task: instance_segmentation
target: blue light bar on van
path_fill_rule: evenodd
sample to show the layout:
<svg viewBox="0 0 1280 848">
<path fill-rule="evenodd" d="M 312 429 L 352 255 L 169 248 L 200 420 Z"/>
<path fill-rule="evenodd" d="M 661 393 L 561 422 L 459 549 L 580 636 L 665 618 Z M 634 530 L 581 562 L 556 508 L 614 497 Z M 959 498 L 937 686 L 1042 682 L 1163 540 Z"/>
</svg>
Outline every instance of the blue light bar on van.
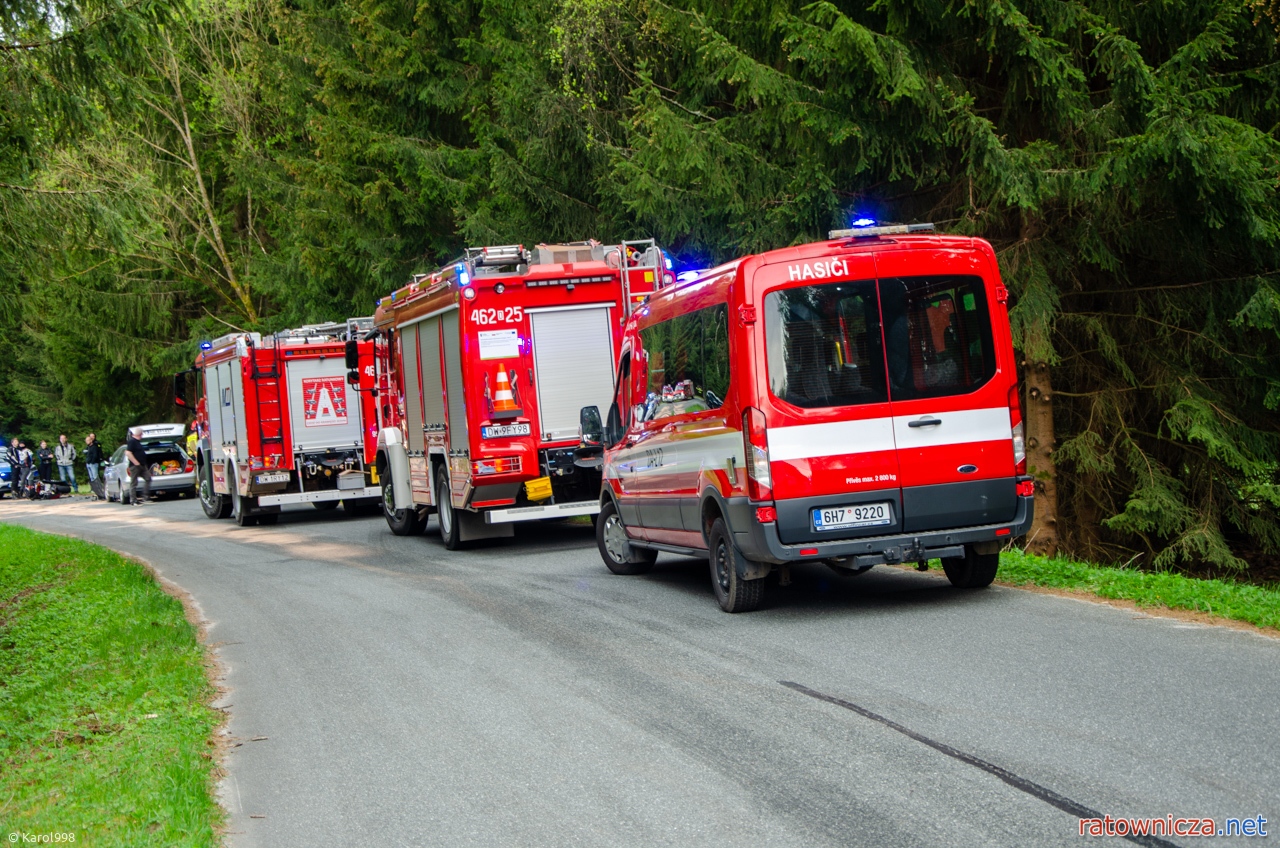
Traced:
<svg viewBox="0 0 1280 848">
<path fill-rule="evenodd" d="M 849 238 L 861 238 L 885 235 L 899 235 L 923 232 L 932 232 L 935 228 L 933 223 L 923 223 L 921 224 L 895 225 L 868 227 L 836 230 L 829 231 L 829 240 L 835 240 Z"/>
</svg>

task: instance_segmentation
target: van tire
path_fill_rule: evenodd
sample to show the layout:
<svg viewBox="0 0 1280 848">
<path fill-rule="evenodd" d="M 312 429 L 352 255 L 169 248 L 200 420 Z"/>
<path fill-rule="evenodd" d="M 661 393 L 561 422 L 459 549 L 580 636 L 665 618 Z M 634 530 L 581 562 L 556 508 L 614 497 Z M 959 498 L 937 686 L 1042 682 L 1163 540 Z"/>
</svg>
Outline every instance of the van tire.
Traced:
<svg viewBox="0 0 1280 848">
<path fill-rule="evenodd" d="M 734 544 L 723 518 L 715 518 L 709 535 L 710 573 L 714 593 L 721 608 L 728 613 L 748 612 L 756 610 L 762 600 L 765 578 L 744 579 L 738 575 L 737 558 L 742 556 Z"/>
<path fill-rule="evenodd" d="M 595 531 L 598 547 L 603 560 L 612 573 L 625 576 L 642 574 L 650 571 L 657 559 L 657 551 L 636 547 L 628 541 L 624 525 L 615 503 L 611 498 L 605 502 L 595 521 Z"/>
<path fill-rule="evenodd" d="M 985 554 L 977 553 L 972 545 L 965 545 L 965 557 L 945 558 L 941 560 L 944 572 L 954 587 L 964 589 L 976 589 L 988 587 L 995 578 L 999 564 L 999 552 Z"/>
<path fill-rule="evenodd" d="M 459 517 L 453 507 L 451 499 L 451 491 L 449 477 L 445 465 L 437 465 L 436 481 L 437 521 L 439 522 L 441 539 L 446 549 L 451 551 L 458 550 L 463 547 L 459 523 Z"/>
</svg>

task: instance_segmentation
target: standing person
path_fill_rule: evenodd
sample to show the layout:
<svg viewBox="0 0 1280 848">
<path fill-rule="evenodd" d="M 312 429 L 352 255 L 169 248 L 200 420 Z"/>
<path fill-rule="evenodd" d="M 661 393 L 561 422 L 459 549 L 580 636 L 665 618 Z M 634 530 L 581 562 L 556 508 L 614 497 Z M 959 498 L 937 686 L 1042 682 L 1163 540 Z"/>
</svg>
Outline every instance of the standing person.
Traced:
<svg viewBox="0 0 1280 848">
<path fill-rule="evenodd" d="M 26 497 L 28 487 L 30 483 L 30 478 L 34 473 L 33 453 L 27 448 L 25 441 L 18 440 L 17 460 L 15 466 L 17 473 L 16 479 L 18 483 L 16 497 Z"/>
<path fill-rule="evenodd" d="M 128 470 L 130 498 L 133 504 L 139 504 L 151 500 L 151 473 L 149 460 L 140 438 L 142 432 L 141 428 L 134 428 L 130 430 L 126 445 L 126 455 L 128 462 Z M 144 481 L 144 500 L 140 500 L 137 495 L 137 481 L 140 476 Z"/>
<path fill-rule="evenodd" d="M 21 474 L 19 462 L 19 438 L 13 437 L 8 447 L 6 457 L 11 469 L 10 484 L 10 495 L 16 498 L 21 497 L 20 491 L 21 481 Z"/>
<path fill-rule="evenodd" d="M 69 483 L 71 494 L 76 494 L 78 489 L 74 467 L 74 462 L 78 455 L 73 445 L 69 443 L 66 434 L 60 434 L 58 444 L 54 450 L 55 459 L 57 464 L 60 481 Z"/>
<path fill-rule="evenodd" d="M 44 482 L 52 482 L 52 471 L 54 463 L 54 453 L 48 446 L 47 440 L 41 440 L 37 454 L 39 479 Z"/>
<path fill-rule="evenodd" d="M 100 500 L 104 498 L 99 489 L 95 484 L 99 479 L 103 457 L 102 450 L 96 439 L 96 434 L 90 433 L 85 439 L 85 450 L 84 457 L 91 490 L 94 498 Z"/>
</svg>

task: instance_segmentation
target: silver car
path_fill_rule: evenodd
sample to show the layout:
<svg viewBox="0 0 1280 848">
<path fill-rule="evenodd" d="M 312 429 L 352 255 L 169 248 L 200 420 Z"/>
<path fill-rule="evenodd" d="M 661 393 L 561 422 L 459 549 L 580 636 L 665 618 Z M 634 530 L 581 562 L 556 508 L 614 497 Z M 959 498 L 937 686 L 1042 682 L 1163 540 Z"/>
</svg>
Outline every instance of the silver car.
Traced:
<svg viewBox="0 0 1280 848">
<path fill-rule="evenodd" d="M 194 463 L 183 447 L 185 428 L 182 424 L 143 425 L 140 439 L 147 453 L 147 459 L 151 469 L 151 490 L 153 497 L 161 495 L 192 496 L 196 493 Z M 130 504 L 128 468 L 125 445 L 121 445 L 109 457 L 103 473 L 105 491 L 108 500 Z M 138 485 L 140 496 L 145 485 L 141 480 Z"/>
</svg>

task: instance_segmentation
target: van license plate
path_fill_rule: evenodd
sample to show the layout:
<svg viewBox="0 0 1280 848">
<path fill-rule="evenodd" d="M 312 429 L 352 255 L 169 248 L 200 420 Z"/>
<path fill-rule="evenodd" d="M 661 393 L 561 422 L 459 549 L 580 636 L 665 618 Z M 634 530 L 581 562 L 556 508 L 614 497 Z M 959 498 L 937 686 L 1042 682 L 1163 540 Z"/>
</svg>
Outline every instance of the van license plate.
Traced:
<svg viewBox="0 0 1280 848">
<path fill-rule="evenodd" d="M 892 502 L 880 502 L 838 507 L 819 508 L 812 511 L 814 530 L 821 531 L 887 525 L 892 524 Z"/>
<path fill-rule="evenodd" d="M 289 481 L 290 475 L 287 473 L 281 473 L 261 474 L 255 475 L 255 483 L 261 485 L 271 484 L 285 482 Z"/>
<path fill-rule="evenodd" d="M 485 426 L 481 428 L 482 438 L 489 439 L 522 436 L 527 436 L 531 434 L 530 425 L 526 424 L 500 425 Z"/>
</svg>

